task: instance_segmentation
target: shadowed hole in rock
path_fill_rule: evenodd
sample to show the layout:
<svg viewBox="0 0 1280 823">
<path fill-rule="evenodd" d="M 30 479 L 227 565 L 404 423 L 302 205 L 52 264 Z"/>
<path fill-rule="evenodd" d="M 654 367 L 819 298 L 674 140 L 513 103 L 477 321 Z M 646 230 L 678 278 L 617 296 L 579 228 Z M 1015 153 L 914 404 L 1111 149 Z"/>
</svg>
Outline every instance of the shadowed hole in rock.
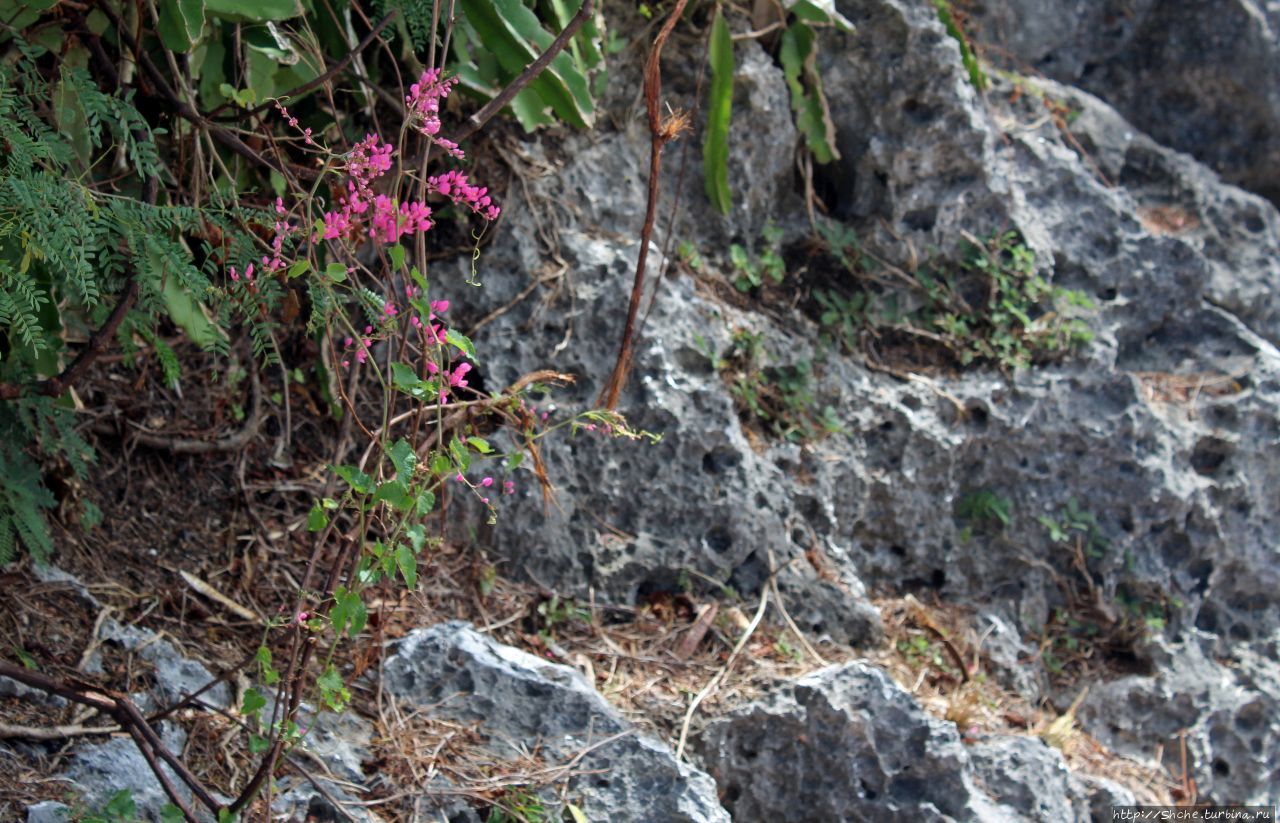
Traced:
<svg viewBox="0 0 1280 823">
<path fill-rule="evenodd" d="M 903 222 L 909 229 L 922 232 L 926 232 L 932 229 L 936 223 L 937 216 L 937 212 L 936 208 L 928 208 L 926 209 L 914 210 L 904 215 Z"/>
<path fill-rule="evenodd" d="M 723 554 L 731 549 L 734 541 L 728 530 L 722 527 L 714 527 L 706 532 L 703 539 L 709 549 L 718 554 Z"/>
<path fill-rule="evenodd" d="M 705 454 L 702 460 L 702 468 L 704 473 L 714 475 L 720 474 L 738 466 L 741 461 L 741 455 L 729 448 L 716 448 Z"/>
<path fill-rule="evenodd" d="M 1190 461 L 1194 470 L 1201 475 L 1210 476 L 1215 476 L 1234 450 L 1233 446 L 1227 441 L 1214 437 L 1203 437 L 1197 443 L 1190 457 Z"/>
</svg>

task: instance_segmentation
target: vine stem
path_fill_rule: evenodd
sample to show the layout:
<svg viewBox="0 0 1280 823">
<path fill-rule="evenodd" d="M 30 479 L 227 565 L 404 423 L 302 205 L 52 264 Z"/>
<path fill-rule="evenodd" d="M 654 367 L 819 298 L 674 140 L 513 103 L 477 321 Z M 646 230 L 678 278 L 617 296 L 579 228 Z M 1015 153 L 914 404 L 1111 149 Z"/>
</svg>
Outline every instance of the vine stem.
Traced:
<svg viewBox="0 0 1280 823">
<path fill-rule="evenodd" d="M 626 321 L 617 359 L 612 374 L 597 400 L 597 405 L 614 411 L 629 371 L 635 333 L 635 325 L 645 281 L 647 258 L 655 221 L 658 202 L 661 153 L 666 143 L 680 134 L 687 126 L 687 118 L 679 113 L 663 120 L 660 109 L 661 81 L 660 56 L 666 41 L 683 13 L 688 0 L 679 0 L 655 38 L 645 68 L 644 90 L 651 138 L 650 163 L 646 212 L 640 239 L 640 245 Z"/>
</svg>

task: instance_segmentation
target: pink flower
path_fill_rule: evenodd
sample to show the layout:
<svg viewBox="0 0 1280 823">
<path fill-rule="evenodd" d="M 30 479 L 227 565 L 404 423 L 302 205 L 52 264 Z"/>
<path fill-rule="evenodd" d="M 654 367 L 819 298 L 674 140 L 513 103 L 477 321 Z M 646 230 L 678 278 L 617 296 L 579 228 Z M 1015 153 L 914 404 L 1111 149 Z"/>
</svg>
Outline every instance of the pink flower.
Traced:
<svg viewBox="0 0 1280 823">
<path fill-rule="evenodd" d="M 301 611 L 296 614 L 295 618 L 295 622 L 300 625 L 305 623 L 310 617 L 309 613 L 305 611 Z"/>
<path fill-rule="evenodd" d="M 350 215 L 348 211 L 325 213 L 323 220 L 324 224 L 323 239 L 330 240 L 340 238 L 347 230 L 350 224 Z"/>
<path fill-rule="evenodd" d="M 451 199 L 454 203 L 468 207 L 487 220 L 494 220 L 500 215 L 500 209 L 493 203 L 487 192 L 487 188 L 473 185 L 469 181 L 465 173 L 457 170 L 450 170 L 444 174 L 428 177 L 428 189 Z"/>
<path fill-rule="evenodd" d="M 509 480 L 504 482 L 504 494 L 509 495 L 514 494 L 514 482 Z"/>
<path fill-rule="evenodd" d="M 424 71 L 417 82 L 410 87 L 406 102 L 410 114 L 421 121 L 418 127 L 420 132 L 430 138 L 434 138 L 441 130 L 440 111 L 440 102 L 448 96 L 453 86 L 458 83 L 458 77 L 442 78 L 439 70 L 432 68 Z M 448 142 L 447 151 L 450 147 L 456 151 L 456 145 Z"/>
<path fill-rule="evenodd" d="M 481 481 L 480 485 L 484 487 L 489 487 L 493 485 L 493 478 L 486 476 Z"/>
<path fill-rule="evenodd" d="M 464 387 L 468 385 L 465 375 L 472 369 L 471 364 L 464 362 L 458 365 L 454 371 L 449 377 L 449 385 L 456 387 Z"/>
</svg>

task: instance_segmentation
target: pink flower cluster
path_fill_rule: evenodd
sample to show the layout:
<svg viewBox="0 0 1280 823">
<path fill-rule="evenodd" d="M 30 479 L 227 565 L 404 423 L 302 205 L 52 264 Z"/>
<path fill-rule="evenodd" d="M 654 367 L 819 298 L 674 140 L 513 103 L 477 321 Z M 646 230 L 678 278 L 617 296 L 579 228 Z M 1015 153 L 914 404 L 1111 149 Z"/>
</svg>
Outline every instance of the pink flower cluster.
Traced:
<svg viewBox="0 0 1280 823">
<path fill-rule="evenodd" d="M 417 127 L 420 132 L 457 159 L 464 159 L 465 155 L 455 142 L 439 136 L 441 127 L 440 112 L 440 104 L 449 94 L 453 86 L 458 83 L 458 77 L 442 78 L 440 70 L 432 68 L 424 71 L 417 82 L 411 86 L 406 101 L 410 115 L 418 121 Z"/>
<path fill-rule="evenodd" d="M 450 170 L 444 174 L 428 177 L 428 189 L 447 197 L 457 204 L 467 206 L 490 222 L 499 216 L 500 208 L 493 204 L 486 187 L 472 185 L 465 174 L 457 170 Z"/>
<path fill-rule="evenodd" d="M 274 206 L 276 217 L 274 225 L 274 233 L 270 255 L 264 255 L 258 263 L 266 274 L 272 274 L 284 268 L 286 264 L 283 258 L 283 245 L 286 238 L 297 231 L 297 226 L 289 222 L 286 217 L 287 213 L 284 207 L 282 198 L 277 197 Z M 232 281 L 239 281 L 243 279 L 247 286 L 253 282 L 255 270 L 255 263 L 249 263 L 241 275 L 236 266 L 229 266 L 229 274 Z"/>
<path fill-rule="evenodd" d="M 297 118 L 292 116 L 284 105 L 279 100 L 275 100 L 275 107 L 285 119 L 289 126 L 300 131 L 306 144 L 311 146 L 316 147 L 317 145 L 312 136 L 312 128 L 299 128 L 300 124 Z"/>
<path fill-rule="evenodd" d="M 388 235 L 387 226 L 396 224 L 394 203 L 384 195 L 374 195 L 371 183 L 391 169 L 392 144 L 382 142 L 377 134 L 369 134 L 347 156 L 347 193 L 338 200 L 339 209 L 325 213 L 323 220 L 324 226 L 322 237 L 328 240 L 337 239 L 347 234 L 354 223 L 358 225 L 373 204 L 374 210 L 372 235 L 376 237 Z M 425 219 L 426 230 L 430 228 L 430 210 L 419 205 L 426 215 L 415 214 L 415 226 L 420 226 Z"/>
<path fill-rule="evenodd" d="M 503 482 L 503 494 L 508 495 L 514 494 L 515 488 L 515 481 L 507 480 Z M 493 477 L 489 476 L 484 476 L 477 486 L 484 488 L 492 487 L 495 481 Z M 458 473 L 455 478 L 457 482 L 470 485 L 463 474 Z M 482 496 L 480 499 L 485 504 L 490 504 L 490 498 Z"/>
</svg>

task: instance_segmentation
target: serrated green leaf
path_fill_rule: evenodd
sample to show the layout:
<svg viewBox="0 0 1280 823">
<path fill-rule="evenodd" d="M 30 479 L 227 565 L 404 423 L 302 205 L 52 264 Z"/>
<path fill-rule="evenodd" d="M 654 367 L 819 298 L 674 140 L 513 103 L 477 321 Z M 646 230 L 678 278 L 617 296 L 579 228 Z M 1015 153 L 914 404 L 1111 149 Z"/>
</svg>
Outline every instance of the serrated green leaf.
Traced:
<svg viewBox="0 0 1280 823">
<path fill-rule="evenodd" d="M 448 329 L 446 333 L 446 339 L 448 343 L 458 348 L 470 359 L 478 362 L 475 351 L 474 345 L 469 338 L 453 329 Z"/>
<path fill-rule="evenodd" d="M 389 480 L 379 485 L 371 502 L 374 504 L 385 501 L 398 510 L 407 511 L 413 508 L 414 500 L 409 496 L 404 484 L 397 480 Z"/>
<path fill-rule="evenodd" d="M 355 491 L 362 494 L 372 493 L 375 489 L 375 484 L 370 476 L 353 467 L 332 465 L 328 467 L 341 478 Z"/>
<path fill-rule="evenodd" d="M 335 632 L 340 638 L 345 631 L 348 636 L 354 637 L 362 631 L 367 621 L 367 610 L 358 593 L 348 590 L 340 585 L 336 590 L 334 595 L 335 603 L 331 610 L 329 616 Z"/>
<path fill-rule="evenodd" d="M 267 703 L 266 699 L 255 688 L 250 688 L 245 691 L 243 701 L 240 710 L 240 714 L 245 715 L 249 715 L 262 709 Z"/>
<path fill-rule="evenodd" d="M 410 591 L 416 588 L 417 560 L 412 550 L 407 546 L 400 544 L 396 548 L 396 563 L 401 575 Z"/>
<path fill-rule="evenodd" d="M 436 501 L 436 497 L 434 493 L 430 491 L 423 491 L 418 498 L 416 508 L 416 514 L 422 516 L 431 512 L 434 507 Z"/>
<path fill-rule="evenodd" d="M 721 11 L 718 7 L 712 24 L 708 54 L 712 72 L 711 86 L 708 97 L 708 119 L 703 148 L 704 176 L 705 191 L 713 206 L 723 214 L 728 214 L 732 207 L 732 197 L 728 183 L 728 139 L 731 120 L 734 71 L 733 41 Z"/>
<path fill-rule="evenodd" d="M 405 484 L 411 483 L 417 464 L 417 455 L 414 449 L 405 438 L 400 438 L 387 451 L 396 469 L 398 479 Z"/>
<path fill-rule="evenodd" d="M 449 446 L 449 450 L 459 471 L 465 472 L 470 466 L 470 456 L 465 448 L 456 436 L 451 439 Z"/>
<path fill-rule="evenodd" d="M 204 0 L 159 0 L 157 31 L 165 47 L 173 51 L 184 53 L 189 51 L 200 38 L 204 23 Z"/>
</svg>

